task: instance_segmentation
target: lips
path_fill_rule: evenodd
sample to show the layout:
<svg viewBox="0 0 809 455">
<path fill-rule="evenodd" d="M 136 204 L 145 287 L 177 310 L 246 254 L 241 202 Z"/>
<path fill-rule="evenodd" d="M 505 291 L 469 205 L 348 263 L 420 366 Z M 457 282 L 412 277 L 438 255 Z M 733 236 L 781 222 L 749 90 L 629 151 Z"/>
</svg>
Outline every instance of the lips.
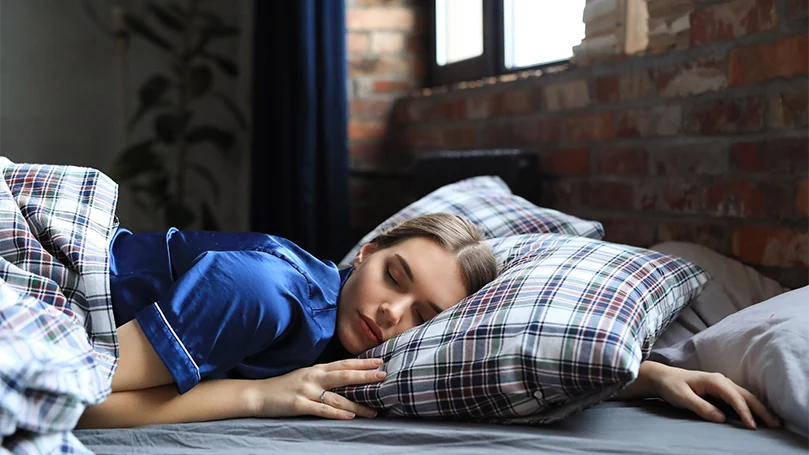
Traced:
<svg viewBox="0 0 809 455">
<path fill-rule="evenodd" d="M 363 330 L 370 339 L 374 341 L 378 344 L 382 344 L 382 337 L 380 329 L 376 325 L 375 323 L 360 313 L 361 323 Z"/>
</svg>

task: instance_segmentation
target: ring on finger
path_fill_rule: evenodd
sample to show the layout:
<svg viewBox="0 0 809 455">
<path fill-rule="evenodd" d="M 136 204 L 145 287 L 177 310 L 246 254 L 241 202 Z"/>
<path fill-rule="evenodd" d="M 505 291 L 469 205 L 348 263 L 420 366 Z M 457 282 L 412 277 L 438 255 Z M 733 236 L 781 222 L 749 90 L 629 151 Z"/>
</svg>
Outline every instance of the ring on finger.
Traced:
<svg viewBox="0 0 809 455">
<path fill-rule="evenodd" d="M 327 390 L 322 390 L 324 391 L 320 394 L 319 401 L 323 404 L 325 404 L 325 396 L 327 392 Z"/>
</svg>

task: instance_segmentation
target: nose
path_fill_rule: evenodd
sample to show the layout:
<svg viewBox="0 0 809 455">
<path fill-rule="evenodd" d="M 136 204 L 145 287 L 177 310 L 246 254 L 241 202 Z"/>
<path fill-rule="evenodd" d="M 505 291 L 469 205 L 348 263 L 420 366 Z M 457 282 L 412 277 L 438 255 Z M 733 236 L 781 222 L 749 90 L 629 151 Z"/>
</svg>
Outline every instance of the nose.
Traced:
<svg viewBox="0 0 809 455">
<path fill-rule="evenodd" d="M 389 299 L 380 305 L 379 309 L 382 314 L 382 322 L 388 325 L 388 327 L 394 327 L 400 323 L 405 313 L 411 305 L 411 299 L 406 295 L 399 295 Z"/>
</svg>

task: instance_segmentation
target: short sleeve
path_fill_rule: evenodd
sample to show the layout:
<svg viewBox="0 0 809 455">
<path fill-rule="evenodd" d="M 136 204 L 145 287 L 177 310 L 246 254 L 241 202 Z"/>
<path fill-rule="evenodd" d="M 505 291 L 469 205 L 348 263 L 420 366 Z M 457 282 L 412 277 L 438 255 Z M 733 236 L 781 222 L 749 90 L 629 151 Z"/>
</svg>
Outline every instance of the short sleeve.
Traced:
<svg viewBox="0 0 809 455">
<path fill-rule="evenodd" d="M 205 377 L 218 376 L 236 365 L 244 358 L 270 346 L 301 316 L 302 302 L 308 295 L 307 279 L 286 261 L 269 253 L 253 251 L 207 252 L 200 255 L 191 268 L 176 281 L 168 294 L 158 301 L 137 312 L 136 317 L 144 333 L 176 381 L 180 393 L 185 393 Z"/>
</svg>

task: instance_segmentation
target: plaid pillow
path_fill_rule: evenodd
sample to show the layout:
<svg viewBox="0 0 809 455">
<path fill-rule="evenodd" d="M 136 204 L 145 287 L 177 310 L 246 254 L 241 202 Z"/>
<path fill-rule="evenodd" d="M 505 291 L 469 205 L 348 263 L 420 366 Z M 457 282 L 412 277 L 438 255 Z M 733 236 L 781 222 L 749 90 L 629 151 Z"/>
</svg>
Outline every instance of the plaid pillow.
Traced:
<svg viewBox="0 0 809 455">
<path fill-rule="evenodd" d="M 521 234 L 542 233 L 556 233 L 600 239 L 605 235 L 601 223 L 580 219 L 555 210 L 539 207 L 524 199 L 513 194 L 505 182 L 497 176 L 481 176 L 463 180 L 440 188 L 409 205 L 386 220 L 365 236 L 358 243 L 342 260 L 343 265 L 351 263 L 362 245 L 367 244 L 381 232 L 411 218 L 432 213 L 447 213 L 461 216 L 476 224 L 486 238 L 497 238 Z"/>
<path fill-rule="evenodd" d="M 513 423 L 544 423 L 554 421 L 606 399 L 636 378 L 641 360 L 648 355 L 652 344 L 677 314 L 701 289 L 709 277 L 702 269 L 682 259 L 649 250 L 584 238 L 550 234 L 535 234 L 488 240 L 501 264 L 501 272 L 495 280 L 470 297 L 421 326 L 404 333 L 367 352 L 361 357 L 383 357 L 388 377 L 381 383 L 341 388 L 339 392 L 351 400 L 400 416 L 445 417 Z"/>
</svg>

